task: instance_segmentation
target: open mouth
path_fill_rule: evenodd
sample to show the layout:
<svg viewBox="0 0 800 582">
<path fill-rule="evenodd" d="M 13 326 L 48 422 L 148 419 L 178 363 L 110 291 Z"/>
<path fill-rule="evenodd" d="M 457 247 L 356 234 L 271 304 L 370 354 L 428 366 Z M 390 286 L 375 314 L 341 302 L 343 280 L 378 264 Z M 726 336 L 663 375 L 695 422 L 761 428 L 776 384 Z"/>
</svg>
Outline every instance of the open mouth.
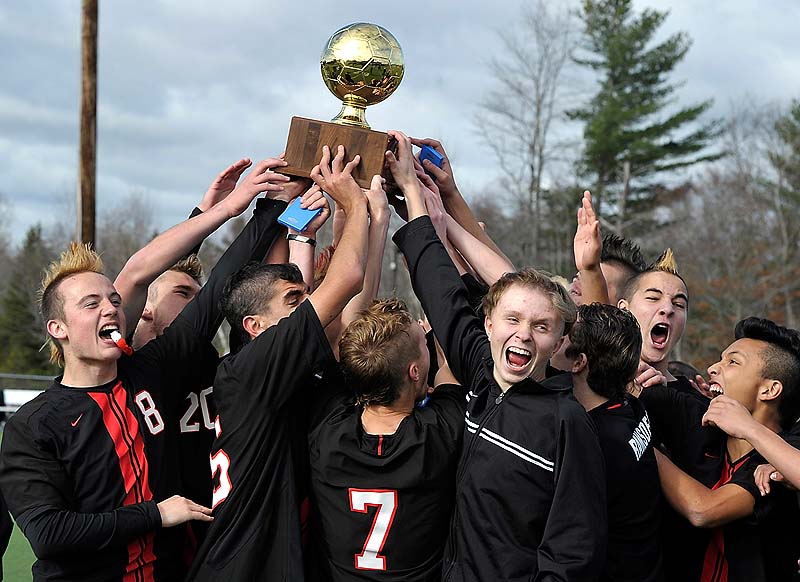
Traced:
<svg viewBox="0 0 800 582">
<path fill-rule="evenodd" d="M 523 370 L 530 362 L 532 358 L 531 352 L 525 349 L 514 346 L 512 346 L 506 349 L 505 356 L 506 362 L 509 368 L 513 370 Z"/>
<path fill-rule="evenodd" d="M 651 341 L 654 347 L 658 349 L 663 349 L 667 344 L 670 331 L 669 325 L 662 323 L 658 323 L 651 329 L 650 336 Z"/>
<path fill-rule="evenodd" d="M 111 335 L 115 332 L 119 333 L 119 327 L 115 324 L 107 324 L 102 327 L 98 334 L 100 338 L 109 341 L 113 343 L 114 341 Z"/>
<path fill-rule="evenodd" d="M 715 397 L 724 394 L 724 390 L 718 383 L 714 382 L 710 382 L 708 385 L 709 392 Z"/>
</svg>

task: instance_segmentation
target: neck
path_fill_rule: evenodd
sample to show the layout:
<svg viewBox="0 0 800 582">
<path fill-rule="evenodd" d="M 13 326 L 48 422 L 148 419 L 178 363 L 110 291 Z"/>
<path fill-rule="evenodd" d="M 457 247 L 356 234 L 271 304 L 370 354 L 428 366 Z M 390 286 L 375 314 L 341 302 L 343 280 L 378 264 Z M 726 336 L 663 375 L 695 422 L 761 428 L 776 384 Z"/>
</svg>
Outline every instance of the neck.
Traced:
<svg viewBox="0 0 800 582">
<path fill-rule="evenodd" d="M 603 404 L 608 401 L 608 399 L 592 391 L 588 384 L 585 377 L 581 375 L 573 374 L 573 394 L 586 411 L 589 411 Z"/>
<path fill-rule="evenodd" d="M 727 440 L 727 449 L 730 459 L 735 462 L 751 451 L 753 447 L 749 442 L 743 439 L 740 439 L 729 436 Z"/>
<path fill-rule="evenodd" d="M 413 406 L 400 406 L 396 403 L 390 406 L 372 405 L 365 406 L 361 416 L 362 425 L 364 429 L 368 434 L 379 435 L 394 434 L 402 421 L 405 418 L 411 414 Z"/>
<path fill-rule="evenodd" d="M 676 380 L 676 377 L 669 372 L 668 368 L 670 359 L 668 357 L 656 363 L 652 363 L 640 360 L 645 364 L 657 370 L 663 374 L 667 382 L 672 382 Z"/>
<path fill-rule="evenodd" d="M 65 357 L 64 373 L 61 383 L 66 386 L 75 387 L 89 387 L 103 385 L 115 379 L 117 375 L 117 364 L 116 360 L 111 362 L 85 362 L 73 358 Z"/>
</svg>

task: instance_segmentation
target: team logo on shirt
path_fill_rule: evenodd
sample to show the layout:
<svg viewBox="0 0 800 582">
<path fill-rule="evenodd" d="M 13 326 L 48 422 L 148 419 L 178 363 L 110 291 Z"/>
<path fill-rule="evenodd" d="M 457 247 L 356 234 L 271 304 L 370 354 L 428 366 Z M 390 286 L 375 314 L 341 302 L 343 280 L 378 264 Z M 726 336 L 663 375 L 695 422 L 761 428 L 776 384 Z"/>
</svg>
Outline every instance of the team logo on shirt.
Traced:
<svg viewBox="0 0 800 582">
<path fill-rule="evenodd" d="M 77 418 L 75 421 L 70 422 L 70 423 L 72 427 L 76 427 L 83 415 L 83 413 L 81 413 Z"/>
<path fill-rule="evenodd" d="M 634 431 L 632 438 L 629 440 L 629 444 L 633 450 L 637 461 L 639 461 L 649 445 L 651 440 L 651 430 L 649 417 L 645 411 L 644 416 Z"/>
</svg>

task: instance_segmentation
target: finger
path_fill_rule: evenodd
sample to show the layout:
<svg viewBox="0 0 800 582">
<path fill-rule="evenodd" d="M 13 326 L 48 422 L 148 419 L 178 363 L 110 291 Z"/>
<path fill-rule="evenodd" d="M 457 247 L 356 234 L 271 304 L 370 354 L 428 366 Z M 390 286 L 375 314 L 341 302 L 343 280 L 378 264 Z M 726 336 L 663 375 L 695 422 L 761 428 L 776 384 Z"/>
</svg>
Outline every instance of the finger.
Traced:
<svg viewBox="0 0 800 582">
<path fill-rule="evenodd" d="M 769 484 L 768 479 L 769 478 L 765 479 L 766 473 L 761 467 L 758 467 L 755 473 L 754 478 L 756 484 L 762 496 L 765 496 L 769 491 Z"/>
<path fill-rule="evenodd" d="M 279 184 L 268 183 L 263 184 L 259 185 L 260 191 L 263 192 L 277 192 L 284 191 L 285 187 Z"/>
<path fill-rule="evenodd" d="M 272 169 L 270 168 L 286 166 L 289 164 L 285 160 L 278 158 L 269 158 L 265 161 L 267 169 L 268 168 Z"/>
<path fill-rule="evenodd" d="M 288 182 L 292 179 L 288 176 L 270 171 L 268 171 L 253 179 L 253 183 L 255 185 L 273 182 Z"/>
<path fill-rule="evenodd" d="M 323 188 L 324 184 L 324 178 L 321 173 L 320 166 L 316 164 L 312 169 L 310 173 L 310 177 L 312 180 L 318 187 Z"/>
<path fill-rule="evenodd" d="M 304 207 L 309 210 L 328 209 L 328 202 L 325 196 L 320 194 L 320 198 L 314 200 Z"/>
<path fill-rule="evenodd" d="M 337 148 L 337 152 L 333 160 L 331 166 L 333 173 L 338 174 L 343 171 L 344 162 L 345 150 L 344 146 L 340 145 Z"/>
<path fill-rule="evenodd" d="M 375 174 L 371 180 L 370 189 L 375 191 L 379 190 L 383 191 L 383 187 L 385 183 L 385 178 L 378 174 Z"/>
<path fill-rule="evenodd" d="M 359 164 L 361 160 L 361 156 L 357 154 L 352 160 L 345 165 L 343 172 L 345 174 L 351 175 L 354 170 Z"/>
<path fill-rule="evenodd" d="M 385 157 L 387 161 L 390 165 L 396 165 L 398 161 L 396 157 L 392 151 L 388 149 L 385 153 Z"/>
<path fill-rule="evenodd" d="M 427 145 L 437 150 L 440 154 L 445 155 L 444 149 L 441 143 L 437 140 L 430 138 L 410 138 L 411 143 L 419 147 L 423 145 Z"/>
<path fill-rule="evenodd" d="M 317 167 L 318 167 L 321 173 L 323 179 L 326 180 L 331 177 L 330 158 L 330 148 L 326 145 L 324 145 L 322 151 L 322 155 L 320 163 Z"/>
<path fill-rule="evenodd" d="M 416 171 L 424 173 L 424 169 L 417 156 L 413 157 L 413 161 L 414 167 Z"/>
<path fill-rule="evenodd" d="M 207 515 L 203 513 L 199 512 L 192 512 L 190 519 L 198 521 L 211 522 L 215 519 L 211 515 Z"/>
<path fill-rule="evenodd" d="M 783 474 L 777 471 L 774 471 L 770 473 L 769 477 L 771 481 L 780 482 L 786 481 L 783 475 Z"/>
<path fill-rule="evenodd" d="M 423 164 L 426 171 L 432 173 L 434 177 L 437 182 L 445 180 L 449 178 L 449 174 L 448 174 L 430 161 L 431 160 L 424 160 Z"/>
</svg>

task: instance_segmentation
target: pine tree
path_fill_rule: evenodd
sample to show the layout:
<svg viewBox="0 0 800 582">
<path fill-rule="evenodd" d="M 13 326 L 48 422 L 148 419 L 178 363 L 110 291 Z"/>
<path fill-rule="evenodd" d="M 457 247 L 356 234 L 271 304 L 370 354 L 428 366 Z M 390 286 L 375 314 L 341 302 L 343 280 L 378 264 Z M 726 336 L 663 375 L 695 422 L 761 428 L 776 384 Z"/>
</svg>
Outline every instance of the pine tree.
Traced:
<svg viewBox="0 0 800 582">
<path fill-rule="evenodd" d="M 719 121 L 703 123 L 699 119 L 712 106 L 712 99 L 668 113 L 669 105 L 675 101 L 677 85 L 669 82 L 668 76 L 688 52 L 691 42 L 685 33 L 680 32 L 653 46 L 654 37 L 669 13 L 649 9 L 634 15 L 631 0 L 583 0 L 580 16 L 584 29 L 584 56 L 575 58 L 576 62 L 594 71 L 600 78 L 600 90 L 582 109 L 570 112 L 571 117 L 584 122 L 584 151 L 581 163 L 581 174 L 590 179 L 596 206 L 617 231 L 623 232 L 653 209 L 664 186 L 659 181 L 661 174 L 720 157 L 715 153 L 704 153 L 720 132 Z"/>
<path fill-rule="evenodd" d="M 44 335 L 41 320 L 37 310 L 35 293 L 39 286 L 42 270 L 53 257 L 52 251 L 43 239 L 41 225 L 36 225 L 28 230 L 25 241 L 14 260 L 12 276 L 0 301 L 0 369 L 7 373 L 48 374 L 53 372 L 55 368 L 48 362 L 49 350 L 39 350 L 44 340 Z"/>
</svg>

